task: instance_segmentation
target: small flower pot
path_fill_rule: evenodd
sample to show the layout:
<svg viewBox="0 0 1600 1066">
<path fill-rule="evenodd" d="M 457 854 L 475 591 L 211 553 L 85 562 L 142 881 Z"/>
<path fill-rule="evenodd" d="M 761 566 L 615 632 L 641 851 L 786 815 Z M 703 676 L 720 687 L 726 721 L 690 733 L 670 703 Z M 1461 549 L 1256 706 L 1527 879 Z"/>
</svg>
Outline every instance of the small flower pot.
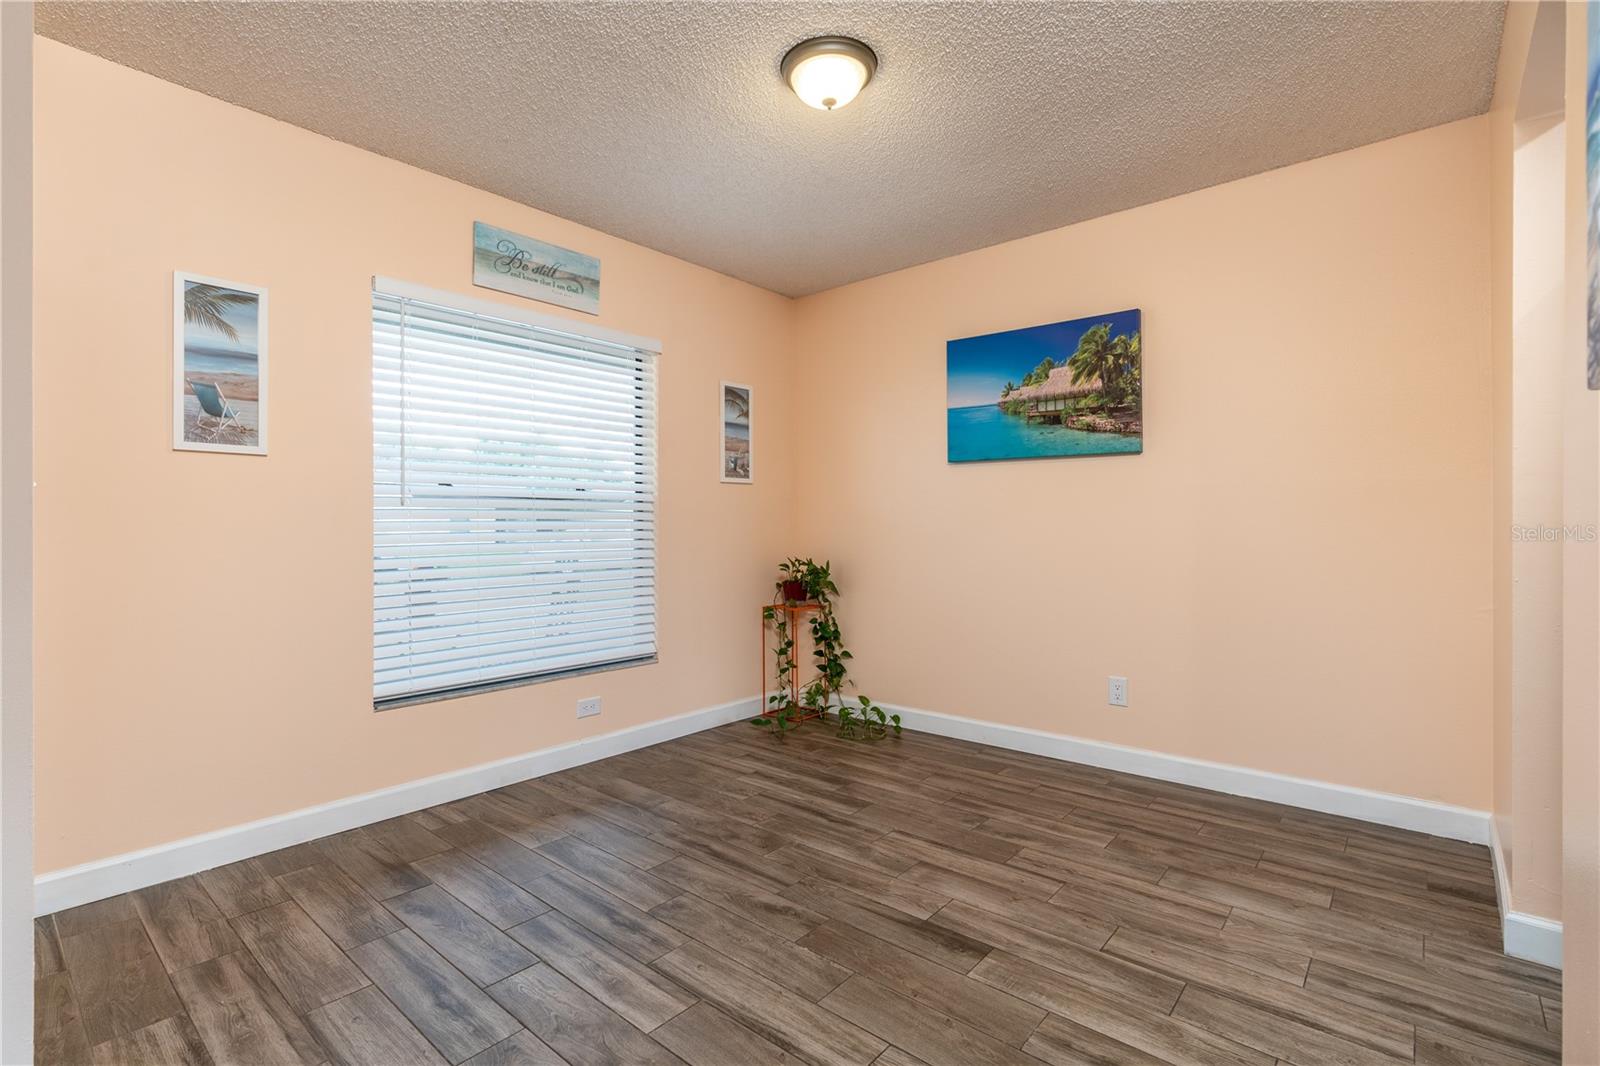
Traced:
<svg viewBox="0 0 1600 1066">
<path fill-rule="evenodd" d="M 781 593 L 786 602 L 796 603 L 804 602 L 807 598 L 804 582 L 797 580 L 787 580 L 782 583 Z"/>
</svg>

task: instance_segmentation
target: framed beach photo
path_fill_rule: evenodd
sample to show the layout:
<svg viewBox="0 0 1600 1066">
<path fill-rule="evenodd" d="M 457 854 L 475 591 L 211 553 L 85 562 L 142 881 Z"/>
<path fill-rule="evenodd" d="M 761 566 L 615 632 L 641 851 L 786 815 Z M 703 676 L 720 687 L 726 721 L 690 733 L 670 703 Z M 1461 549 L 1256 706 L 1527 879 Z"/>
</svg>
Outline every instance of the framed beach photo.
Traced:
<svg viewBox="0 0 1600 1066">
<path fill-rule="evenodd" d="M 1142 375 L 1141 310 L 1132 309 L 947 342 L 947 461 L 951 463 L 1142 453 Z"/>
<path fill-rule="evenodd" d="M 265 288 L 175 271 L 173 319 L 173 449 L 263 455 L 267 452 L 267 292 Z"/>
<path fill-rule="evenodd" d="M 721 429 L 721 482 L 747 484 L 753 481 L 753 441 L 751 415 L 751 388 L 746 385 L 724 381 L 720 385 L 722 418 Z"/>
</svg>

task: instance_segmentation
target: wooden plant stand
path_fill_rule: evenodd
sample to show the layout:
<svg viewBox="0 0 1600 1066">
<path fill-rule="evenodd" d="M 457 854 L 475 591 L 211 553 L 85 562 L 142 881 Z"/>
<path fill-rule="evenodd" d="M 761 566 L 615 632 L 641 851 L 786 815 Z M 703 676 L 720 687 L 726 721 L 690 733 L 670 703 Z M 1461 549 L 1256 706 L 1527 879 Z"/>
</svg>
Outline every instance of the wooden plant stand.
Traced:
<svg viewBox="0 0 1600 1066">
<path fill-rule="evenodd" d="M 813 601 L 764 605 L 761 610 L 761 660 L 762 694 L 761 713 L 763 717 L 776 717 L 779 709 L 769 701 L 769 696 L 775 694 L 772 688 L 773 670 L 767 657 L 769 653 L 769 632 L 775 628 L 769 624 L 766 614 L 767 610 L 782 611 L 792 640 L 799 631 L 799 624 L 806 615 L 819 611 L 821 605 Z M 805 708 L 800 701 L 800 694 L 811 682 L 801 683 L 797 655 L 796 664 L 789 677 L 787 706 L 791 713 L 791 721 L 798 723 L 810 719 L 823 717 L 823 710 L 819 708 Z"/>
</svg>

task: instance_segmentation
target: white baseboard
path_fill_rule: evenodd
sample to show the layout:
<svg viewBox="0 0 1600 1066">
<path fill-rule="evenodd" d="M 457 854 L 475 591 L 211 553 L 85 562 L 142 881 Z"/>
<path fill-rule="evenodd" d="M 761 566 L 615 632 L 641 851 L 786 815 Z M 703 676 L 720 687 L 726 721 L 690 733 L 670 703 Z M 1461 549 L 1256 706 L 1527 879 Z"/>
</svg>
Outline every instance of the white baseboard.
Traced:
<svg viewBox="0 0 1600 1066">
<path fill-rule="evenodd" d="M 1505 954 L 1559 969 L 1563 967 L 1563 927 L 1561 922 L 1512 910 L 1503 914 L 1503 949 Z"/>
<path fill-rule="evenodd" d="M 1502 916 L 1507 912 L 1511 904 L 1511 897 L 1509 881 L 1509 874 L 1501 839 L 1498 820 L 1491 816 L 1490 823 L 1490 849 L 1496 890 L 1497 906 Z"/>
<path fill-rule="evenodd" d="M 1561 922 L 1513 910 L 1508 868 L 1497 823 L 1491 820 L 1491 852 L 1494 869 L 1498 907 L 1502 918 L 1503 951 L 1508 955 L 1560 969 L 1563 965 L 1563 927 Z"/>
<path fill-rule="evenodd" d="M 303 809 L 36 876 L 34 915 L 47 914 L 407 813 L 680 737 L 757 714 L 761 698 L 751 697 L 636 726 Z"/>
<path fill-rule="evenodd" d="M 884 703 L 885 710 L 900 714 L 905 728 L 1231 794 L 1479 844 L 1489 844 L 1491 819 L 1488 812 L 1425 800 L 1113 744 Z"/>
</svg>

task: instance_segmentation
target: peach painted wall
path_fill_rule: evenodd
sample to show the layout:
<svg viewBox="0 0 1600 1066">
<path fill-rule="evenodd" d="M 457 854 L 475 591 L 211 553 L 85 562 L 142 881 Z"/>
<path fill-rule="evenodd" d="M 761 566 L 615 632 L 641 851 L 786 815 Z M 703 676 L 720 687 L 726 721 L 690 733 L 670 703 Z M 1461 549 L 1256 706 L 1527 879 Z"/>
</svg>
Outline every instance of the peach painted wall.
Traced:
<svg viewBox="0 0 1600 1066">
<path fill-rule="evenodd" d="M 1539 4 L 1516 2 L 1508 4 L 1497 67 L 1494 95 L 1488 117 L 1490 128 L 1490 283 L 1492 418 L 1493 596 L 1495 605 L 1493 635 L 1493 818 L 1505 861 L 1510 864 L 1514 843 L 1512 799 L 1512 598 L 1512 417 L 1513 361 L 1512 269 L 1515 124 Z"/>
<path fill-rule="evenodd" d="M 786 445 L 792 302 L 740 282 L 40 39 L 37 43 L 36 269 L 37 545 L 37 870 L 43 872 L 755 694 L 752 603 L 759 601 L 784 550 L 793 475 Z M 369 277 L 377 273 L 561 315 L 567 312 L 470 286 L 470 226 L 478 218 L 601 257 L 605 284 L 600 324 L 660 338 L 660 664 L 375 714 L 370 703 L 371 422 Z M 174 452 L 170 447 L 171 283 L 174 268 L 264 285 L 271 289 L 271 454 L 264 458 Z M 716 478 L 720 378 L 754 385 L 758 469 L 753 487 L 721 485 Z M 578 723 L 575 699 L 602 695 L 603 716 Z"/>
<path fill-rule="evenodd" d="M 1559 117 L 1517 123 L 1514 174 L 1512 442 L 1512 527 L 1497 529 L 1497 536 L 1511 539 L 1512 593 L 1508 611 L 1511 624 L 1511 815 L 1515 830 L 1514 841 L 1502 834 L 1512 897 L 1506 909 L 1559 920 L 1562 870 L 1560 837 L 1562 697 L 1563 544 L 1542 533 L 1563 527 L 1562 340 L 1565 292 L 1565 128 Z"/>
<path fill-rule="evenodd" d="M 1515 530 L 1563 526 L 1563 350 L 1566 222 L 1563 190 L 1566 179 L 1561 80 L 1564 13 L 1559 4 L 1513 3 L 1508 6 L 1491 113 L 1491 344 L 1494 390 L 1495 713 L 1493 811 L 1509 893 L 1501 908 L 1559 920 L 1561 913 L 1561 793 L 1563 549 L 1561 542 L 1518 535 Z"/>
<path fill-rule="evenodd" d="M 1492 553 L 1488 119 L 1480 116 L 852 285 L 800 301 L 796 401 L 810 423 L 797 467 L 803 549 L 832 559 L 846 594 L 841 609 L 863 689 L 883 701 L 1484 809 L 1491 805 Z M 954 465 L 945 462 L 945 341 L 1128 307 L 1143 308 L 1146 451 L 1138 456 Z M 1107 707 L 1108 674 L 1130 677 L 1131 707 Z"/>
</svg>

